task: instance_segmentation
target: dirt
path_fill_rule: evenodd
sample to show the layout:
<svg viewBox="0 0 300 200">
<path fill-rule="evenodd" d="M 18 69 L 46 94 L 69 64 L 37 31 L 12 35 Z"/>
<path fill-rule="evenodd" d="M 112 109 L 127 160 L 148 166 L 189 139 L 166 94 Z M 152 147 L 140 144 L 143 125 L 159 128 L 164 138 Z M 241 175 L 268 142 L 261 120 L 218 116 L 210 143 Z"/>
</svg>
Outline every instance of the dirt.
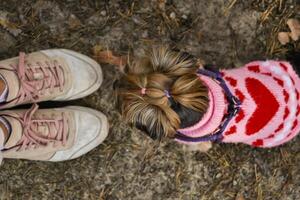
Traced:
<svg viewBox="0 0 300 200">
<path fill-rule="evenodd" d="M 233 199 L 284 200 L 300 200 L 300 175 L 299 170 L 300 154 L 299 137 L 281 147 L 270 149 L 257 149 L 241 144 L 217 144 L 207 153 L 185 151 L 181 145 L 169 140 L 159 144 L 150 140 L 138 131 L 126 125 L 115 108 L 112 84 L 119 75 L 116 69 L 110 65 L 102 65 L 105 80 L 100 89 L 92 95 L 81 100 L 67 103 L 69 105 L 82 105 L 100 110 L 108 116 L 111 126 L 109 135 L 105 142 L 88 154 L 78 159 L 60 163 L 51 163 L 17 160 L 5 160 L 0 169 L 0 199 L 147 199 L 174 199 L 229 200 Z M 4 59 L 17 55 L 19 51 L 31 52 L 51 48 L 68 48 L 93 57 L 92 49 L 97 45 L 124 54 L 130 52 L 134 55 L 141 55 L 146 48 L 154 44 L 168 44 L 189 52 L 220 67 L 233 67 L 260 58 L 281 58 L 288 49 L 299 48 L 299 42 L 280 47 L 276 39 L 276 32 L 288 30 L 284 23 L 288 17 L 299 17 L 300 9 L 294 0 L 266 0 L 232 1 L 214 0 L 208 1 L 186 0 L 151 1 L 115 0 L 110 1 L 92 0 L 39 1 L 29 0 L 0 0 L 0 58 Z M 63 104 L 53 103 L 44 106 L 60 106 Z"/>
</svg>

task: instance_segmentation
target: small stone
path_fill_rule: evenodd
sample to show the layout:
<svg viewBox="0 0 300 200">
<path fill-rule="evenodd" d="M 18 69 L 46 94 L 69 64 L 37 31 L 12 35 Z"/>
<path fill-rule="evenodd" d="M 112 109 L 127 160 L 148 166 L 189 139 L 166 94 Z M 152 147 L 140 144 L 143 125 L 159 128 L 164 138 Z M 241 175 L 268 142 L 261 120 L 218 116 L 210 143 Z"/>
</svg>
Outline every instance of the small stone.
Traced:
<svg viewBox="0 0 300 200">
<path fill-rule="evenodd" d="M 132 18 L 133 22 L 137 24 L 137 25 L 141 25 L 142 26 L 146 23 L 141 17 L 137 16 L 132 16 Z"/>
<path fill-rule="evenodd" d="M 222 175 L 223 174 L 219 173 L 216 175 L 216 178 L 220 178 Z"/>
<path fill-rule="evenodd" d="M 103 16 L 106 16 L 107 12 L 104 10 L 99 13 Z"/>
<path fill-rule="evenodd" d="M 81 22 L 75 15 L 71 14 L 68 20 L 69 27 L 72 29 L 73 29 L 77 28 L 81 26 Z"/>
<path fill-rule="evenodd" d="M 142 34 L 142 38 L 147 38 L 148 36 L 148 31 L 144 31 Z"/>
<path fill-rule="evenodd" d="M 175 11 L 174 13 L 173 11 L 170 15 L 171 20 L 172 19 L 175 19 L 176 17 Z"/>
<path fill-rule="evenodd" d="M 186 20 L 188 17 L 186 15 L 182 15 L 182 18 Z"/>
<path fill-rule="evenodd" d="M 233 186 L 236 186 L 237 185 L 237 181 L 234 180 L 233 182 Z"/>
</svg>

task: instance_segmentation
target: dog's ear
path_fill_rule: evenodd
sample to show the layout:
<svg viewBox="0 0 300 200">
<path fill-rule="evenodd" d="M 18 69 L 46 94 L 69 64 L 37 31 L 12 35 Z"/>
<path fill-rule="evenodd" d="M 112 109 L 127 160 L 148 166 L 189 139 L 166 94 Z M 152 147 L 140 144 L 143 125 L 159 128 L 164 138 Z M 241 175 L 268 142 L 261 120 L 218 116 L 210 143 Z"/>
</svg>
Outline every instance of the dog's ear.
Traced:
<svg viewBox="0 0 300 200">
<path fill-rule="evenodd" d="M 197 123 L 202 119 L 203 113 L 194 110 L 186 107 L 176 102 L 170 98 L 169 102 L 170 102 L 172 110 L 176 112 L 179 117 L 181 122 L 180 124 L 180 128 L 186 128 L 191 126 Z M 135 127 L 142 131 L 144 133 L 152 139 L 155 140 L 161 140 L 164 136 L 165 134 L 162 128 L 158 129 L 156 125 L 158 122 L 149 122 L 149 124 L 154 124 L 154 126 L 150 126 L 146 124 L 142 124 L 142 122 L 138 121 L 136 122 L 135 123 Z"/>
<path fill-rule="evenodd" d="M 150 128 L 147 126 L 138 122 L 137 122 L 135 126 L 136 128 L 140 130 L 148 136 L 153 140 L 159 140 L 159 142 L 162 138 L 164 134 L 163 131 L 163 130 L 158 131 Z"/>
<path fill-rule="evenodd" d="M 200 121 L 203 115 L 203 113 L 194 110 L 186 107 L 180 104 L 175 102 L 176 101 L 170 101 L 171 105 L 171 108 L 176 112 L 180 119 L 180 128 L 186 128 L 194 125 Z"/>
</svg>

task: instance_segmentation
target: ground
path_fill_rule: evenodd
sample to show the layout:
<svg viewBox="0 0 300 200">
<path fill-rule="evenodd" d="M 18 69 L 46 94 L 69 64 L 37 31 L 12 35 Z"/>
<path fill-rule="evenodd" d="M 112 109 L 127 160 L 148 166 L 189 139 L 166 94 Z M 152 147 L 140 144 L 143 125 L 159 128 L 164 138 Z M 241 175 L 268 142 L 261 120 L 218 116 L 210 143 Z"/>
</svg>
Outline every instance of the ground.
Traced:
<svg viewBox="0 0 300 200">
<path fill-rule="evenodd" d="M 299 170 L 300 154 L 299 137 L 282 147 L 270 149 L 256 149 L 245 145 L 217 144 L 207 153 L 185 151 L 182 146 L 173 141 L 153 142 L 135 129 L 131 128 L 124 123 L 114 105 L 112 83 L 120 75 L 112 65 L 102 65 L 104 73 L 104 83 L 98 91 L 82 100 L 66 103 L 67 104 L 88 106 L 102 111 L 108 116 L 111 128 L 108 137 L 105 142 L 88 154 L 76 160 L 59 163 L 50 163 L 15 160 L 5 160 L 0 168 L 0 199 L 146 199 L 159 199 L 244 200 L 295 200 L 300 199 L 300 175 Z M 286 31 L 285 21 L 289 17 L 299 17 L 300 9 L 297 0 L 251 0 L 247 1 L 235 0 L 166 0 L 152 1 L 142 0 L 68 0 L 62 1 L 0 0 L 0 58 L 4 59 L 17 55 L 19 51 L 29 52 L 51 48 L 68 48 L 93 57 L 93 47 L 110 49 L 120 54 L 140 55 L 152 44 L 168 44 L 189 52 L 220 67 L 233 67 L 258 58 L 282 58 L 288 49 L 299 48 L 299 43 L 294 43 L 281 47 L 275 38 L 278 31 Z M 44 106 L 59 106 L 55 102 Z"/>
</svg>

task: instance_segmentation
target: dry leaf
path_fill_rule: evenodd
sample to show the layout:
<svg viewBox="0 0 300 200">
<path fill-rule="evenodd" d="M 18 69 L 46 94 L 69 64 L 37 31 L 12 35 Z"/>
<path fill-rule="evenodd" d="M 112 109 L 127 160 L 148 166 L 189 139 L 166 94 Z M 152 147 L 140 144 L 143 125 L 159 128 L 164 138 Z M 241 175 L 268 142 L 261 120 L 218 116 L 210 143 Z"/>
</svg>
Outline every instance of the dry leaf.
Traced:
<svg viewBox="0 0 300 200">
<path fill-rule="evenodd" d="M 278 34 L 278 38 L 279 42 L 283 45 L 285 45 L 290 42 L 289 33 L 285 32 L 281 32 L 279 33 Z"/>
<path fill-rule="evenodd" d="M 165 11 L 166 0 L 157 0 L 158 4 L 158 8 L 163 11 Z"/>
<path fill-rule="evenodd" d="M 98 62 L 103 63 L 115 65 L 119 67 L 121 71 L 123 70 L 127 63 L 127 56 L 115 56 L 112 51 L 108 50 L 103 50 L 103 49 L 100 45 L 96 45 L 93 49 L 94 55 L 94 57 Z"/>
<path fill-rule="evenodd" d="M 290 35 L 293 40 L 296 41 L 299 39 L 300 35 L 300 24 L 298 20 L 296 19 L 289 19 L 287 22 L 287 24 L 289 27 L 291 31 Z"/>
<path fill-rule="evenodd" d="M 236 200 L 245 200 L 244 196 L 242 194 L 238 194 L 235 199 Z"/>
</svg>

